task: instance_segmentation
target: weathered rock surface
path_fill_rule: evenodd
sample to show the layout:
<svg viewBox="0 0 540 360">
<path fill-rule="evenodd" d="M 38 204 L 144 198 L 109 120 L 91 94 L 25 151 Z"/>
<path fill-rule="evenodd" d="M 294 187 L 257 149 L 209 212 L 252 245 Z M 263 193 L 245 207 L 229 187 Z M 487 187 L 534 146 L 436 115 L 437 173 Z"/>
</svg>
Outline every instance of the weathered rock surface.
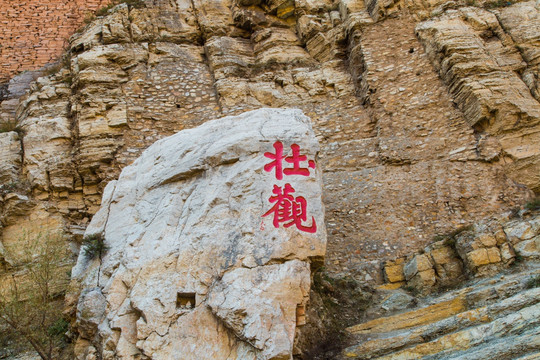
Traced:
<svg viewBox="0 0 540 360">
<path fill-rule="evenodd" d="M 452 233 L 438 236 L 440 239 L 427 246 L 418 253 L 412 254 L 405 258 L 399 258 L 388 261 L 384 264 L 385 281 L 390 284 L 398 287 L 405 284 L 421 292 L 428 292 L 445 287 L 455 286 L 470 276 L 480 276 L 493 275 L 515 264 L 517 258 L 534 261 L 540 258 L 540 217 L 538 213 L 528 214 L 524 217 L 510 220 L 494 219 L 478 223 L 468 227 L 458 229 Z"/>
<path fill-rule="evenodd" d="M 521 75 L 522 79 L 529 88 L 534 97 L 540 101 L 540 84 L 539 80 L 540 74 L 540 50 L 537 44 L 539 39 L 540 27 L 540 7 L 538 3 L 533 1 L 529 1 L 515 4 L 509 7 L 502 8 L 495 13 L 502 27 L 510 36 L 527 64 L 527 67 Z"/>
<path fill-rule="evenodd" d="M 539 191 L 538 4 L 532 0 L 515 4 L 494 0 L 377 0 L 217 1 L 157 0 L 140 2 L 137 6 L 122 4 L 97 18 L 72 37 L 64 68 L 39 80 L 22 96 L 34 74 L 23 74 L 13 83 L 0 85 L 0 126 L 8 119 L 18 121 L 20 151 L 12 137 L 1 150 L 0 169 L 16 187 L 2 192 L 1 244 L 13 247 L 24 226 L 51 219 L 78 242 L 101 203 L 105 186 L 155 142 L 181 130 L 195 127 L 209 120 L 263 107 L 297 107 L 310 117 L 321 148 L 318 170 L 322 170 L 324 201 L 327 209 L 328 247 L 325 268 L 336 277 L 352 275 L 356 281 L 395 288 L 404 285 L 431 291 L 455 285 L 468 276 L 487 276 L 508 267 L 519 258 L 534 260 L 540 247 L 536 237 L 529 238 L 523 224 L 496 220 L 504 213 L 525 203 Z M 245 313 L 246 327 L 240 328 L 239 309 L 229 304 L 219 311 L 209 306 L 204 323 L 216 322 L 213 330 L 199 336 L 206 342 L 227 341 L 233 330 L 255 344 L 269 334 L 250 333 L 254 315 Z M 116 344 L 126 352 L 140 353 L 144 341 L 148 354 L 170 345 L 159 345 L 160 334 L 126 332 Z M 504 228 L 476 228 L 455 241 L 432 241 L 434 237 L 471 224 L 481 224 L 483 219 L 494 219 Z M 129 307 L 110 331 L 115 340 L 120 328 L 133 329 L 139 313 Z M 81 338 L 76 348 L 90 357 L 99 353 L 90 342 Z M 398 297 L 388 303 L 387 309 L 408 306 L 408 299 Z M 287 270 L 274 271 L 266 286 L 271 287 Z M 186 292 L 179 304 L 185 307 L 193 292 Z M 182 316 L 194 327 L 203 320 Z M 238 271 L 248 280 L 256 271 Z M 238 285 L 227 277 L 227 286 Z M 279 333 L 286 340 L 289 330 Z"/>
<path fill-rule="evenodd" d="M 0 156 L 3 160 L 0 164 L 0 183 L 7 185 L 17 180 L 19 176 L 19 171 L 21 170 L 22 152 L 19 136 L 16 132 L 12 131 L 13 132 L 0 133 Z"/>
<path fill-rule="evenodd" d="M 43 71 L 38 70 L 25 72 L 13 77 L 9 82 L 0 85 L 0 124 L 3 124 L 16 121 L 16 109 L 20 101 L 20 97 L 23 96 L 33 82 L 38 78 L 43 75 Z"/>
<path fill-rule="evenodd" d="M 24 152 L 20 182 L 29 182 L 31 193 L 51 214 L 60 213 L 64 219 L 66 232 L 78 240 L 100 205 L 104 187 L 151 144 L 182 129 L 192 128 L 210 119 L 267 106 L 276 107 L 297 106 L 313 119 L 315 132 L 320 141 L 325 200 L 328 209 L 329 251 L 327 266 L 334 273 L 349 273 L 366 282 L 381 282 L 380 262 L 423 248 L 434 235 L 497 214 L 524 203 L 530 195 L 537 177 L 534 127 L 520 125 L 501 134 L 471 127 L 469 116 L 454 107 L 453 93 L 439 80 L 414 32 L 415 24 L 411 18 L 399 14 L 400 3 L 394 2 L 394 17 L 375 17 L 371 3 L 349 1 L 331 2 L 326 0 L 288 3 L 157 1 L 138 6 L 119 5 L 72 37 L 66 67 L 33 85 L 29 94 L 21 98 L 16 116 L 23 133 Z M 504 26 L 494 26 L 505 34 L 505 51 L 493 50 L 493 56 L 513 60 L 503 69 L 526 90 L 530 88 L 512 71 L 531 67 L 512 46 L 510 37 L 527 49 L 535 49 L 534 36 L 518 25 L 519 11 L 504 10 Z M 505 102 L 490 102 L 492 112 L 499 115 L 512 108 L 505 103 L 520 104 L 514 96 Z M 421 35 L 429 57 L 438 40 Z M 479 17 L 494 17 L 481 10 L 470 10 Z M 529 94 L 527 112 L 535 99 Z"/>
<path fill-rule="evenodd" d="M 23 100 L 18 109 L 19 125 L 24 133 L 23 141 L 24 155 L 24 170 L 26 176 L 37 192 L 60 192 L 74 189 L 74 170 L 72 156 L 72 142 L 71 121 L 69 117 L 69 96 L 71 92 L 69 85 L 63 82 L 63 75 L 67 75 L 65 70 L 52 79 L 45 77 L 40 78 L 31 87 L 32 93 Z M 61 212 L 67 213 L 68 209 L 65 205 Z"/>
<path fill-rule="evenodd" d="M 464 287 L 437 297 L 423 299 L 422 303 L 417 308 L 368 321 L 346 329 L 356 344 L 349 347 L 343 352 L 343 359 L 487 359 L 493 356 L 511 359 L 526 357 L 537 358 L 540 351 L 539 332 L 540 288 L 529 285 L 540 277 L 540 270 L 537 264 L 512 274 L 498 275 L 492 278 L 473 282 Z"/>
<path fill-rule="evenodd" d="M 77 310 L 79 333 L 78 358 L 85 359 L 92 346 L 103 352 L 104 359 L 130 358 L 137 356 L 159 359 L 291 359 L 297 325 L 303 325 L 302 314 L 308 300 L 310 285 L 310 264 L 321 262 L 325 252 L 326 236 L 321 198 L 321 173 L 315 162 L 319 148 L 308 118 L 298 110 L 261 109 L 233 117 L 222 118 L 158 141 L 144 152 L 134 163 L 123 170 L 118 180 L 110 182 L 105 189 L 102 205 L 87 228 L 86 234 L 102 234 L 109 249 L 103 258 L 92 259 L 81 253 L 72 275 L 84 287 Z M 283 156 L 292 156 L 290 145 L 297 144 L 303 157 L 297 165 L 308 170 L 309 175 L 287 175 L 287 169 L 282 180 L 277 180 L 277 168 L 263 168 L 273 161 L 265 156 L 265 152 L 273 153 L 276 140 L 284 144 Z M 274 204 L 268 200 L 290 185 L 296 192 L 283 193 L 294 208 L 280 208 L 279 215 L 267 214 Z M 101 301 L 91 302 L 90 295 L 105 298 L 106 309 Z M 283 160 L 283 169 L 293 168 L 294 164 Z"/>
<path fill-rule="evenodd" d="M 93 338 L 97 331 L 99 325 L 103 319 L 106 309 L 106 300 L 102 293 L 100 288 L 87 288 L 82 291 L 79 298 L 76 317 L 77 318 L 76 325 L 78 331 L 81 337 L 86 338 Z"/>
<path fill-rule="evenodd" d="M 506 15 L 504 24 L 519 42 L 518 47 L 504 30 L 494 13 L 473 7 L 448 11 L 439 17 L 420 23 L 415 30 L 426 48 L 427 53 L 463 112 L 468 123 L 480 133 L 495 135 L 499 142 L 509 175 L 537 192 L 540 188 L 540 171 L 538 158 L 540 154 L 540 105 L 533 95 L 536 91 L 536 85 L 526 79 L 537 76 L 532 69 L 536 69 L 535 49 L 524 55 L 527 43 L 533 41 L 533 36 L 519 24 L 522 15 L 516 16 L 510 15 L 527 9 L 532 11 L 531 20 L 525 22 L 527 29 L 538 27 L 537 11 L 532 2 L 528 2 L 528 8 L 517 4 L 515 9 L 500 11 Z M 523 78 L 519 77 L 520 72 L 525 74 Z"/>
</svg>

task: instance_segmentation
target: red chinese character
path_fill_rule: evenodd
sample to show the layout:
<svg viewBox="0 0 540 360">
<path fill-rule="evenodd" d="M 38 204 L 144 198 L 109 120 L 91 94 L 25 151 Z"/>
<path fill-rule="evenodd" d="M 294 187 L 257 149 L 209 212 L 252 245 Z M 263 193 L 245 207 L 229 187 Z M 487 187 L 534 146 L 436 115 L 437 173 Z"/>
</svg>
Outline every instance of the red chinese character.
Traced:
<svg viewBox="0 0 540 360">
<path fill-rule="evenodd" d="M 283 176 L 282 163 L 283 159 L 283 145 L 280 141 L 276 141 L 273 145 L 276 152 L 275 154 L 268 152 L 264 153 L 264 156 L 274 160 L 270 163 L 265 165 L 264 168 L 265 171 L 270 172 L 275 166 L 276 179 L 282 180 Z"/>
<path fill-rule="evenodd" d="M 312 225 L 308 227 L 303 225 L 302 222 L 305 222 L 307 218 L 306 210 L 307 206 L 307 201 L 303 196 L 293 197 L 291 193 L 295 192 L 294 188 L 288 183 L 284 185 L 284 189 L 274 184 L 273 192 L 274 196 L 269 197 L 269 202 L 276 204 L 267 212 L 262 216 L 264 217 L 272 213 L 274 214 L 273 224 L 275 228 L 279 228 L 279 224 L 282 223 L 285 228 L 296 225 L 297 229 L 310 233 L 316 233 L 316 223 L 314 217 L 312 217 Z"/>
<path fill-rule="evenodd" d="M 282 171 L 287 175 L 297 175 L 310 176 L 309 168 L 300 168 L 300 162 L 308 160 L 306 155 L 300 155 L 300 146 L 296 144 L 291 145 L 292 152 L 292 156 L 286 157 L 285 161 L 294 165 L 292 169 L 287 168 Z M 315 167 L 315 163 L 312 159 L 308 162 L 308 166 L 314 169 Z"/>
<path fill-rule="evenodd" d="M 296 144 L 291 144 L 292 156 L 284 157 L 283 154 L 283 143 L 277 140 L 273 145 L 275 150 L 275 154 L 268 152 L 264 153 L 264 156 L 273 160 L 272 162 L 265 165 L 264 170 L 268 172 L 275 168 L 276 179 L 281 180 L 283 179 L 283 174 L 288 175 L 296 175 L 309 176 L 310 172 L 308 168 L 301 168 L 299 163 L 307 160 L 307 156 L 300 154 L 300 146 Z M 293 164 L 293 168 L 289 168 L 283 169 L 283 160 L 289 163 Z M 308 164 L 309 168 L 315 169 L 315 162 L 309 159 Z"/>
</svg>

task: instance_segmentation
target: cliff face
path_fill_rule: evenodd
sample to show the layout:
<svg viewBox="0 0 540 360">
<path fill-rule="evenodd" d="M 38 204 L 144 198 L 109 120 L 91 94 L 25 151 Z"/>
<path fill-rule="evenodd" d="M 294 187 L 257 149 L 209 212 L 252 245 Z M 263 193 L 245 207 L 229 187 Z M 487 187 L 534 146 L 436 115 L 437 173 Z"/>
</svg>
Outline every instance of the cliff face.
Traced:
<svg viewBox="0 0 540 360">
<path fill-rule="evenodd" d="M 497 217 L 540 193 L 540 149 L 539 58 L 540 8 L 535 1 L 515 3 L 455 1 L 264 0 L 212 1 L 154 0 L 135 7 L 121 4 L 71 37 L 67 64 L 54 74 L 38 79 L 23 98 L 9 94 L 15 83 L 0 93 L 1 119 L 16 118 L 20 131 L 0 134 L 1 151 L 0 178 L 6 181 L 2 191 L 2 244 L 13 247 L 21 228 L 41 222 L 61 228 L 78 240 L 100 205 L 104 187 L 156 140 L 216 118 L 263 107 L 297 107 L 310 117 L 321 148 L 319 165 L 323 170 L 323 196 L 328 234 L 327 272 L 348 275 L 367 283 L 383 283 L 382 263 L 414 253 L 429 244 L 435 236 L 489 217 Z"/>
<path fill-rule="evenodd" d="M 36 204 L 61 217 L 69 231 L 80 234 L 98 207 L 103 187 L 155 140 L 225 114 L 234 114 L 263 106 L 300 108 L 313 119 L 321 144 L 329 231 L 329 268 L 336 272 L 356 272 L 366 261 L 403 255 L 426 244 L 434 234 L 449 231 L 454 227 L 508 210 L 538 191 L 538 105 L 536 85 L 538 70 L 535 41 L 538 10 L 533 2 L 488 10 L 480 8 L 433 4 L 357 2 L 287 2 L 251 3 L 158 1 L 137 9 L 124 4 L 96 20 L 71 39 L 69 70 L 64 68 L 32 85 L 31 92 L 21 100 L 16 116 L 23 134 L 19 140 L 25 154 L 5 166 L 20 171 L 14 181 L 28 181 Z M 2 134 L 18 155 L 16 135 Z"/>
</svg>

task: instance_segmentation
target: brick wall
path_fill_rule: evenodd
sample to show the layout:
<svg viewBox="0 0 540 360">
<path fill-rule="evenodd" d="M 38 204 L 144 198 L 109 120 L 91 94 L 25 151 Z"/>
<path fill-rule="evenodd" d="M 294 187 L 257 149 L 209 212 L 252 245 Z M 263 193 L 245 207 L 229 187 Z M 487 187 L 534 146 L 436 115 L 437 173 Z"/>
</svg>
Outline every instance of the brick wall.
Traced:
<svg viewBox="0 0 540 360">
<path fill-rule="evenodd" d="M 90 12 L 94 11 L 107 4 L 110 0 L 1 0 L 0 5 L 0 82 L 6 81 L 14 75 L 25 70 L 35 70 L 59 58 L 70 36 L 83 24 L 85 16 Z"/>
</svg>

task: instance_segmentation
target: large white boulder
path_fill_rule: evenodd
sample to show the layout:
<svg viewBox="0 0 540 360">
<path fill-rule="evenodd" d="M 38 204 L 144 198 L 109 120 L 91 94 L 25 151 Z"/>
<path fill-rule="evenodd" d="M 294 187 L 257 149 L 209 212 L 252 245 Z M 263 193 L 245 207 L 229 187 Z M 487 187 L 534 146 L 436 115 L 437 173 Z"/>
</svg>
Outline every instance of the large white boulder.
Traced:
<svg viewBox="0 0 540 360">
<path fill-rule="evenodd" d="M 321 172 L 316 163 L 319 148 L 309 120 L 299 109 L 261 109 L 236 116 L 210 121 L 197 128 L 183 131 L 154 143 L 134 163 L 123 170 L 118 180 L 107 184 L 100 209 L 87 228 L 86 235 L 103 234 L 108 249 L 104 256 L 91 259 L 82 250 L 72 275 L 85 288 L 99 289 L 107 301 L 102 320 L 97 326 L 96 336 L 85 340 L 82 335 L 92 333 L 91 328 L 81 332 L 77 348 L 78 358 L 84 359 L 89 347 L 100 349 L 105 359 L 127 359 L 139 356 L 155 359 L 210 360 L 231 359 L 291 359 L 296 327 L 303 322 L 303 312 L 309 296 L 311 263 L 322 259 L 325 253 L 326 235 L 321 197 Z M 101 318 L 92 312 L 93 318 Z"/>
</svg>

